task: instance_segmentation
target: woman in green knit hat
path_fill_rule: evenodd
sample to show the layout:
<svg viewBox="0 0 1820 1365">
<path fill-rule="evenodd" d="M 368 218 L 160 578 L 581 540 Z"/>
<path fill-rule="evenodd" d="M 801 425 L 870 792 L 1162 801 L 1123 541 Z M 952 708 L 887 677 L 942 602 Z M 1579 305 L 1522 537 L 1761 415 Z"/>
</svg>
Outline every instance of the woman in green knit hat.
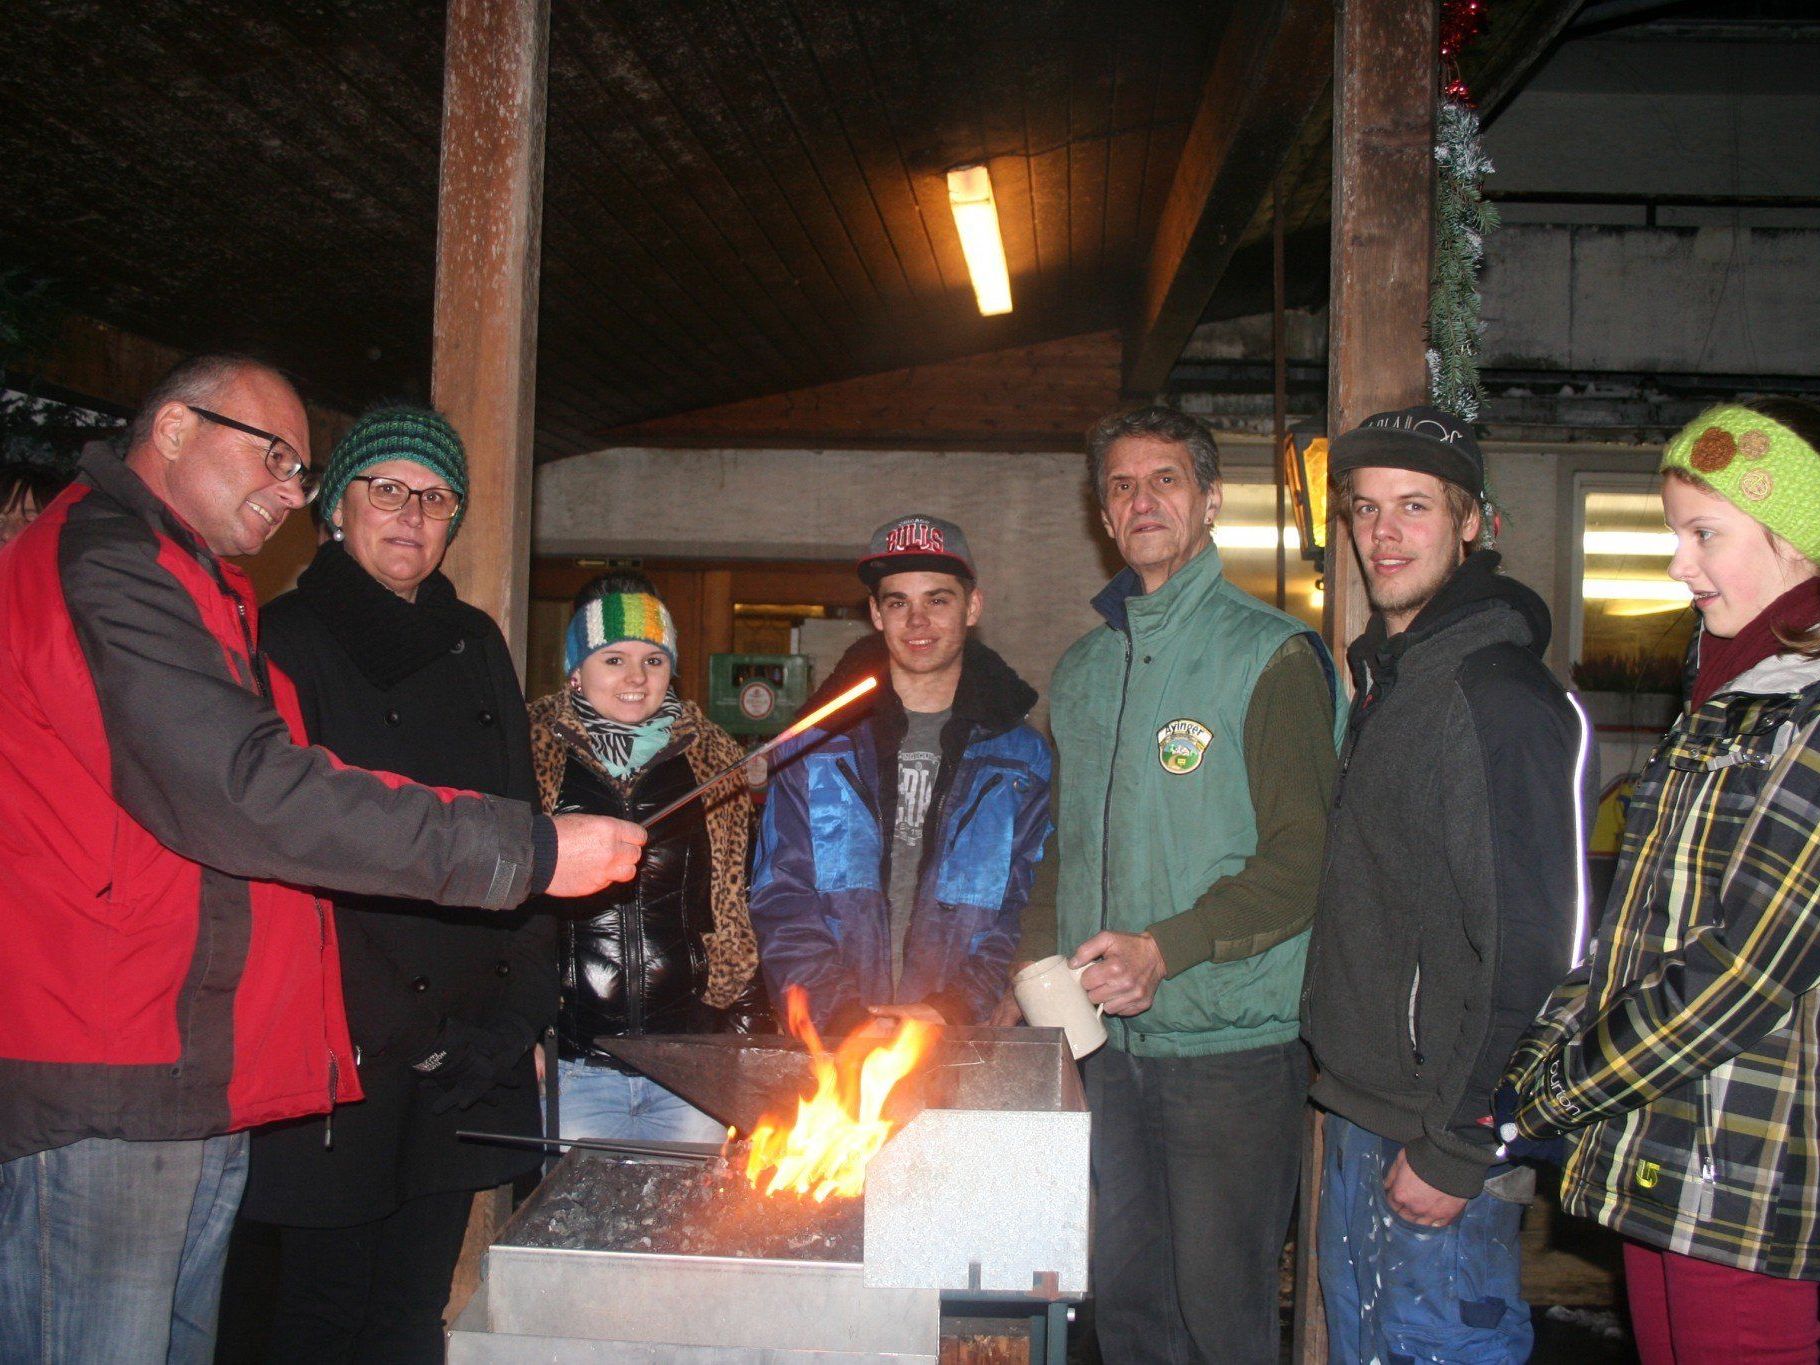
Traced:
<svg viewBox="0 0 1820 1365">
<path fill-rule="evenodd" d="M 254 1137 L 243 1216 L 279 1226 L 281 1265 L 269 1360 L 441 1361 L 442 1317 L 474 1190 L 496 1186 L 536 1168 L 535 1150 L 457 1140 L 459 1128 L 537 1135 L 540 1129 L 531 1044 L 554 1015 L 553 924 L 547 916 L 438 909 L 426 904 L 336 894 L 332 897 L 347 1012 L 364 1099 L 329 1116 L 263 1131 Z M 526 710 L 510 654 L 494 621 L 459 597 L 438 567 L 463 518 L 470 483 L 461 439 L 443 416 L 425 408 L 388 407 L 361 417 L 334 448 L 324 471 L 320 503 L 328 537 L 292 591 L 263 612 L 263 648 L 298 689 L 309 737 L 344 760 L 428 783 L 529 800 L 535 796 Z"/>
<path fill-rule="evenodd" d="M 1690 702 L 1637 781 L 1612 892 L 1589 956 L 1554 996 L 1515 1053 L 1496 1107 L 1504 1138 L 1518 1154 L 1530 1141 L 1568 1134 L 1561 1206 L 1622 1233 L 1633 1328 L 1642 1361 L 1814 1361 L 1820 1338 L 1820 698 L 1820 408 L 1794 399 L 1768 399 L 1710 409 L 1669 442 L 1662 459 L 1664 515 L 1677 543 L 1668 574 L 1688 588 L 1700 617 Z"/>
</svg>

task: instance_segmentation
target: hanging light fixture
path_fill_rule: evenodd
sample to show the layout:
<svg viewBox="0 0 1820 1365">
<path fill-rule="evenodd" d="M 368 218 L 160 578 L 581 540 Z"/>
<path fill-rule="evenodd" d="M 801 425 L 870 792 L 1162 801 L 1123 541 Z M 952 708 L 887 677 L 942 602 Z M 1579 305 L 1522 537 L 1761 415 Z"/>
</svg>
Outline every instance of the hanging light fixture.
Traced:
<svg viewBox="0 0 1820 1365">
<path fill-rule="evenodd" d="M 1313 563 L 1317 574 L 1324 573 L 1328 517 L 1328 441 L 1324 434 L 1312 429 L 1292 429 L 1286 434 L 1281 456 L 1302 555 Z"/>
<path fill-rule="evenodd" d="M 957 231 L 981 315 L 992 316 L 1012 312 L 1008 268 L 988 168 L 981 164 L 957 168 L 947 172 L 948 193 Z"/>
</svg>

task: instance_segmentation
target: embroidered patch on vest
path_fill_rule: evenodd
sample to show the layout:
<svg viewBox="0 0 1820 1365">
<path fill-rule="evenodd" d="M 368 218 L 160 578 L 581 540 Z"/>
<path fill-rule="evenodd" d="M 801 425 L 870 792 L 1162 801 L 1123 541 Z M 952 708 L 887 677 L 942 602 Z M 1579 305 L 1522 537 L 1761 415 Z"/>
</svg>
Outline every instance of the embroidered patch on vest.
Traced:
<svg viewBox="0 0 1820 1365">
<path fill-rule="evenodd" d="M 1191 719 L 1183 718 L 1170 721 L 1157 732 L 1160 765 L 1168 772 L 1179 775 L 1191 773 L 1199 766 L 1213 737 L 1212 730 Z"/>
<path fill-rule="evenodd" d="M 1644 1159 L 1639 1161 L 1636 1168 L 1635 1176 L 1637 1185 L 1643 1189 L 1652 1189 L 1657 1185 L 1660 1174 L 1660 1164 L 1656 1161 Z"/>
</svg>

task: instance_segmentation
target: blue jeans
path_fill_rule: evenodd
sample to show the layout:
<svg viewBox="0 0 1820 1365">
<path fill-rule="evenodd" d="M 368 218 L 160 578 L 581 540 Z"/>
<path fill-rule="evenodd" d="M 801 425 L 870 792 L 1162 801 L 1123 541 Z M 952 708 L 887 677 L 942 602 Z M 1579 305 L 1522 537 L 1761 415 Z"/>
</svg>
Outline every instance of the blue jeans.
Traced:
<svg viewBox="0 0 1820 1365">
<path fill-rule="evenodd" d="M 1319 1270 L 1329 1336 L 1329 1365 L 1374 1361 L 1387 1365 L 1418 1361 L 1462 1362 L 1466 1365 L 1522 1365 L 1534 1344 L 1529 1309 L 1521 1296 L 1518 1234 L 1523 1207 L 1481 1192 L 1445 1229 L 1408 1224 L 1389 1209 L 1382 1182 L 1402 1147 L 1330 1113 L 1324 1118 L 1325 1156 L 1319 1213 Z"/>
<path fill-rule="evenodd" d="M 560 1137 L 593 1137 L 635 1140 L 719 1143 L 725 1139 L 726 1127 L 667 1089 L 645 1077 L 565 1059 L 558 1064 Z"/>
<path fill-rule="evenodd" d="M 237 1133 L 201 1140 L 144 1142 L 94 1138 L 0 1163 L 0 1360 L 13 1363 L 116 1362 L 120 1365 L 207 1365 L 212 1360 L 224 1262 L 247 1171 L 247 1134 Z"/>
</svg>

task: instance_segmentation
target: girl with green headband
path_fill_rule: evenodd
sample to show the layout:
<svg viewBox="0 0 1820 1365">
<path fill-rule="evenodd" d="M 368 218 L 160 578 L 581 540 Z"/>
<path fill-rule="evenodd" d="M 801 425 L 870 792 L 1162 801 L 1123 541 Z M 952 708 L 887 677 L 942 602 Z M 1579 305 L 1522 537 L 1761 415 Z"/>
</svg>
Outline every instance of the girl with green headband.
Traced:
<svg viewBox="0 0 1820 1365">
<path fill-rule="evenodd" d="M 1668 574 L 1688 588 L 1702 621 L 1693 645 L 1690 702 L 1641 775 L 1630 808 L 1611 897 L 1589 956 L 1558 990 L 1516 1051 L 1498 1098 L 1497 1119 L 1513 1154 L 1562 1133 L 1568 1137 L 1561 1206 L 1623 1233 L 1632 1324 L 1642 1362 L 1814 1360 L 1820 1341 L 1820 699 L 1820 407 L 1787 398 L 1714 407 L 1669 442 L 1662 459 L 1664 515 L 1677 543 Z"/>
<path fill-rule="evenodd" d="M 562 1136 L 718 1142 L 726 1136 L 722 1124 L 656 1083 L 621 1067 L 595 1040 L 648 1033 L 752 1032 L 764 1012 L 755 938 L 747 912 L 745 866 L 753 805 L 743 784 L 735 779 L 654 826 L 636 880 L 559 906 L 557 1069 L 549 1089 L 555 1113 L 547 1125 Z M 564 640 L 568 686 L 532 706 L 533 750 L 544 811 L 579 811 L 641 821 L 743 755 L 739 743 L 673 690 L 678 640 L 671 616 L 644 574 L 616 572 L 597 579 L 580 597 Z"/>
</svg>

